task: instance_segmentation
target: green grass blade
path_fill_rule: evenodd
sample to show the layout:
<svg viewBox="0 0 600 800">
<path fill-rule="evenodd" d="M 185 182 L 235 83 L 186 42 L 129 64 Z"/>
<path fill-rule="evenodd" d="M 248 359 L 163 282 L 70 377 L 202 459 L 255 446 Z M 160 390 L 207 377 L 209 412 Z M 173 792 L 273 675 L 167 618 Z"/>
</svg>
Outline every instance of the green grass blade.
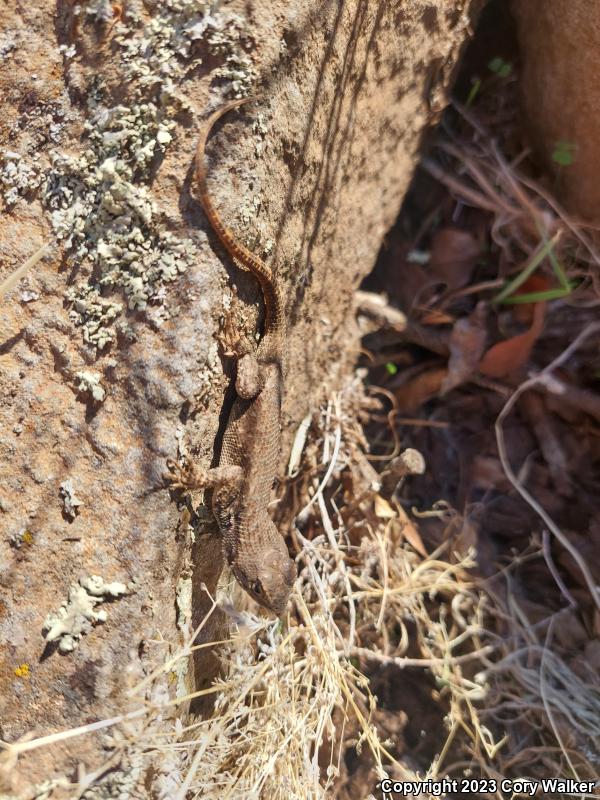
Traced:
<svg viewBox="0 0 600 800">
<path fill-rule="evenodd" d="M 558 287 L 543 291 L 523 294 L 508 298 L 502 301 L 503 304 L 521 304 L 548 301 L 561 298 L 570 294 L 576 286 L 572 284 L 565 287 Z"/>
<path fill-rule="evenodd" d="M 543 246 L 534 254 L 530 261 L 522 271 L 504 287 L 498 295 L 493 299 L 492 303 L 498 303 L 505 302 L 507 297 L 513 294 L 534 272 L 551 252 L 557 241 L 561 232 L 557 232 L 549 241 L 545 242 Z"/>
</svg>

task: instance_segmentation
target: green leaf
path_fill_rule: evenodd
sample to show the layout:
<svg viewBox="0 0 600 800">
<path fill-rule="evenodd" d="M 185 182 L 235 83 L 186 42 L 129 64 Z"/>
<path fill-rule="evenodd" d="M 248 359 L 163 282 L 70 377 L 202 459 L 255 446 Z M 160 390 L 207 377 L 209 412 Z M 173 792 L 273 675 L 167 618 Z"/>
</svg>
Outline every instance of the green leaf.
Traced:
<svg viewBox="0 0 600 800">
<path fill-rule="evenodd" d="M 503 78 L 507 77 L 511 74 L 512 70 L 512 65 L 508 62 L 504 61 L 501 57 L 494 57 L 488 64 L 488 68 L 492 72 Z"/>
<path fill-rule="evenodd" d="M 390 362 L 386 363 L 385 367 L 389 375 L 393 375 L 397 374 L 398 370 L 398 368 L 394 363 Z"/>
<path fill-rule="evenodd" d="M 556 141 L 552 156 L 552 160 L 561 166 L 570 166 L 574 160 L 576 147 L 575 143 L 563 140 Z"/>
<path fill-rule="evenodd" d="M 520 287 L 550 254 L 559 238 L 561 232 L 558 232 L 549 240 L 540 245 L 533 255 L 530 261 L 520 273 L 508 283 L 492 301 L 494 303 L 502 303 Z"/>
<path fill-rule="evenodd" d="M 561 298 L 570 294 L 576 286 L 574 282 L 566 287 L 559 287 L 543 291 L 521 294 L 506 299 L 501 302 L 504 304 L 522 304 L 548 301 Z"/>
</svg>

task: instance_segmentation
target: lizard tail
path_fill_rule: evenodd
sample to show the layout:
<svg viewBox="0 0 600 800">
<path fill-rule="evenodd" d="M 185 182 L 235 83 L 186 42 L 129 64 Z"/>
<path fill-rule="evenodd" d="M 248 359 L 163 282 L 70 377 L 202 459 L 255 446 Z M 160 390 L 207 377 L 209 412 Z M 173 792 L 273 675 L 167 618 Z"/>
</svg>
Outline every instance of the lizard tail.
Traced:
<svg viewBox="0 0 600 800">
<path fill-rule="evenodd" d="M 229 111 L 246 103 L 258 99 L 254 97 L 247 97 L 229 102 L 211 114 L 201 132 L 196 151 L 196 177 L 198 184 L 200 202 L 211 225 L 226 250 L 240 267 L 252 273 L 260 284 L 265 304 L 265 334 L 276 329 L 282 329 L 284 321 L 282 297 L 274 282 L 272 272 L 266 264 L 238 241 L 228 228 L 223 223 L 219 213 L 213 203 L 208 189 L 205 159 L 205 148 L 208 137 L 216 121 Z"/>
</svg>

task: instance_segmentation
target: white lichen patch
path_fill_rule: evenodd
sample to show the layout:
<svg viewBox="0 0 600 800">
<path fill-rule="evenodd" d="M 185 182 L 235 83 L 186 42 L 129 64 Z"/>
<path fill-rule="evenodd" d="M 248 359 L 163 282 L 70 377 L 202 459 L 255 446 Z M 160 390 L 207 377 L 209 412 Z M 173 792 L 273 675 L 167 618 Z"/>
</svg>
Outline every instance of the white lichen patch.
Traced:
<svg viewBox="0 0 600 800">
<path fill-rule="evenodd" d="M 48 614 L 43 624 L 44 636 L 47 642 L 59 641 L 58 647 L 61 652 L 65 653 L 73 651 L 82 637 L 90 632 L 95 625 L 106 622 L 107 614 L 105 609 L 95 610 L 95 607 L 110 598 L 115 599 L 130 593 L 130 589 L 124 584 L 119 582 L 105 583 L 101 576 L 93 575 L 80 578 L 79 582 L 70 585 L 68 600 L 62 604 L 58 612 L 52 612 Z"/>
<path fill-rule="evenodd" d="M 187 575 L 180 577 L 177 583 L 176 590 L 177 624 L 180 630 L 185 633 L 189 633 L 192 616 L 192 600 L 193 586 L 191 577 Z"/>
<path fill-rule="evenodd" d="M 19 198 L 33 194 L 41 185 L 43 178 L 42 174 L 37 164 L 28 162 L 18 153 L 8 150 L 4 150 L 0 157 L 0 187 L 6 207 L 11 208 Z"/>
<path fill-rule="evenodd" d="M 263 115 L 259 113 L 256 120 L 253 125 L 252 129 L 255 135 L 255 154 L 258 159 L 263 155 L 264 143 L 268 133 L 268 126 Z"/>
<path fill-rule="evenodd" d="M 86 150 L 78 157 L 56 152 L 45 185 L 45 203 L 50 210 L 53 229 L 74 262 L 91 261 L 93 278 L 68 290 L 72 320 L 83 327 L 85 341 L 100 350 L 115 339 L 115 321 L 125 307 L 102 297 L 106 291 L 123 296 L 129 310 L 144 310 L 150 303 L 160 306 L 166 303 L 165 286 L 178 278 L 193 261 L 196 251 L 192 241 L 180 239 L 162 229 L 148 185 L 159 160 L 173 142 L 176 114 L 191 107 L 181 90 L 187 75 L 201 63 L 201 49 L 221 57 L 222 65 L 215 70 L 228 86 L 226 94 L 237 97 L 246 94 L 257 76 L 247 52 L 249 45 L 244 19 L 226 10 L 209 13 L 209 4 L 200 0 L 167 0 L 147 3 L 151 18 L 143 20 L 137 3 L 128 3 L 111 37 L 128 95 L 128 104 L 111 105 L 109 85 L 101 74 L 94 75 L 89 84 L 88 99 L 89 119 L 85 126 Z M 113 6 L 100 0 L 90 0 L 81 7 L 81 19 L 106 24 L 113 16 Z"/>
<path fill-rule="evenodd" d="M 98 403 L 102 403 L 106 396 L 106 391 L 103 387 L 100 382 L 101 377 L 98 373 L 90 371 L 77 372 L 75 376 L 78 382 L 77 388 L 79 392 L 89 395 L 94 402 Z"/>
<path fill-rule="evenodd" d="M 74 520 L 79 512 L 79 507 L 84 503 L 75 494 L 72 479 L 68 478 L 60 486 L 59 492 L 63 503 L 63 510 L 65 514 L 69 519 Z"/>
<path fill-rule="evenodd" d="M 100 22 L 108 22 L 112 20 L 113 16 L 113 8 L 111 0 L 90 0 L 86 5 L 85 14 Z"/>
<path fill-rule="evenodd" d="M 123 309 L 123 305 L 101 297 L 98 287 L 85 283 L 81 283 L 67 291 L 66 297 L 73 304 L 69 314 L 73 322 L 82 326 L 84 339 L 88 343 L 101 350 L 115 339 L 115 334 L 110 325 L 119 315 Z"/>
<path fill-rule="evenodd" d="M 3 32 L 0 36 L 0 62 L 6 61 L 17 48 L 17 41 L 14 32 Z"/>
<path fill-rule="evenodd" d="M 31 290 L 25 290 L 21 293 L 20 298 L 21 302 L 26 303 L 34 302 L 38 300 L 40 296 L 38 292 Z"/>
</svg>

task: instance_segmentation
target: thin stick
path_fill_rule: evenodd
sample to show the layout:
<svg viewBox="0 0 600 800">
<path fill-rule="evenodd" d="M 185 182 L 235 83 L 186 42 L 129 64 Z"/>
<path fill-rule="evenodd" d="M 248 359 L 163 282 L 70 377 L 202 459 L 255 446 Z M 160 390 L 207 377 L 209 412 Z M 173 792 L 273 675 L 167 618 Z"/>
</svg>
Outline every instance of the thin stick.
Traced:
<svg viewBox="0 0 600 800">
<path fill-rule="evenodd" d="M 592 323 L 585 328 L 569 346 L 553 361 L 538 374 L 521 384 L 506 403 L 498 416 L 495 425 L 496 436 L 501 464 L 508 479 L 516 490 L 544 522 L 546 526 L 572 556 L 581 571 L 596 606 L 600 609 L 600 594 L 587 564 L 579 552 L 568 539 L 545 510 L 519 481 L 510 464 L 507 453 L 503 427 L 504 421 L 515 405 L 519 397 L 526 391 L 532 388 L 551 372 L 555 370 L 571 357 L 585 340 L 595 333 L 600 333 L 600 323 Z"/>
<path fill-rule="evenodd" d="M 10 275 L 4 281 L 0 286 L 0 299 L 10 292 L 25 275 L 48 251 L 51 243 L 46 242 L 18 268 Z"/>
</svg>

